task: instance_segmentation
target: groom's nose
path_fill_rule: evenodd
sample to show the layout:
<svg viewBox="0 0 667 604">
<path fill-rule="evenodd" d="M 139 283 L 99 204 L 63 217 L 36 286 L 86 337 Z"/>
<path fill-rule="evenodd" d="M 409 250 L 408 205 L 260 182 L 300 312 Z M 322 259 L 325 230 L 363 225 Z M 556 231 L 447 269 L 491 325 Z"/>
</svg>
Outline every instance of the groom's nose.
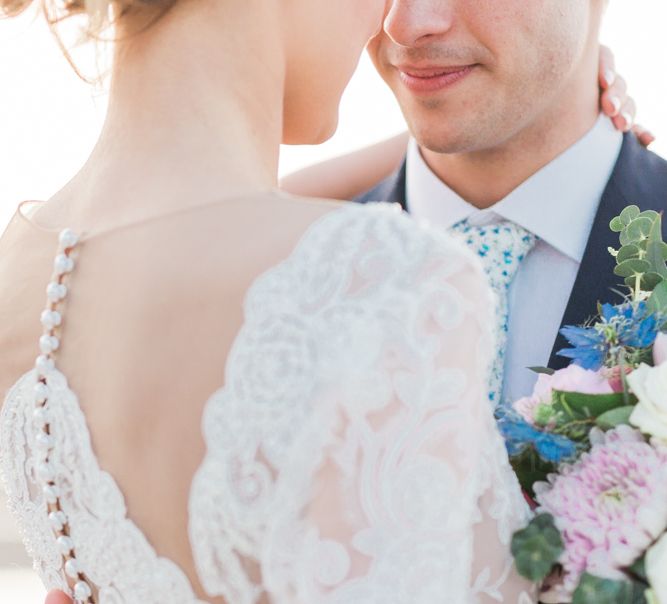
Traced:
<svg viewBox="0 0 667 604">
<path fill-rule="evenodd" d="M 453 24 L 453 0 L 392 0 L 389 11 L 384 22 L 384 30 L 394 43 L 408 47 L 418 46 L 422 42 L 445 33 L 451 29 Z"/>
</svg>

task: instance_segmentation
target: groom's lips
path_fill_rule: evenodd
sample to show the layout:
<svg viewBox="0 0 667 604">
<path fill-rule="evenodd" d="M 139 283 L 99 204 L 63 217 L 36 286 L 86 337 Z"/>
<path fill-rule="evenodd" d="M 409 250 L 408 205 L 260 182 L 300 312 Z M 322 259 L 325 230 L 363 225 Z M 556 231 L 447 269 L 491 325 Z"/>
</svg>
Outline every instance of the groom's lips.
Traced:
<svg viewBox="0 0 667 604">
<path fill-rule="evenodd" d="M 399 76 L 404 86 L 414 93 L 421 94 L 426 94 L 436 92 L 448 88 L 461 81 L 475 69 L 476 65 L 472 64 L 470 65 L 444 67 L 426 67 L 397 66 Z"/>
</svg>

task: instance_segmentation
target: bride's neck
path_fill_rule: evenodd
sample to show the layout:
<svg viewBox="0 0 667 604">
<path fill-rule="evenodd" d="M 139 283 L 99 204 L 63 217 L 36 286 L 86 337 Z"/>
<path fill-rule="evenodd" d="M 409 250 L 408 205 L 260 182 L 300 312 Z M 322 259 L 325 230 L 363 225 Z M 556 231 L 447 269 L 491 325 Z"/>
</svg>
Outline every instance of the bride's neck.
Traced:
<svg viewBox="0 0 667 604">
<path fill-rule="evenodd" d="M 196 205 L 243 192 L 262 190 L 276 186 L 279 145 L 282 135 L 282 112 L 285 62 L 276 22 L 271 23 L 266 10 L 253 10 L 252 5 L 263 0 L 245 0 L 241 3 L 199 0 L 180 3 L 147 31 L 118 44 L 115 55 L 107 117 L 100 137 L 89 159 L 79 173 L 53 199 L 73 206 L 83 221 L 127 220 Z"/>
</svg>

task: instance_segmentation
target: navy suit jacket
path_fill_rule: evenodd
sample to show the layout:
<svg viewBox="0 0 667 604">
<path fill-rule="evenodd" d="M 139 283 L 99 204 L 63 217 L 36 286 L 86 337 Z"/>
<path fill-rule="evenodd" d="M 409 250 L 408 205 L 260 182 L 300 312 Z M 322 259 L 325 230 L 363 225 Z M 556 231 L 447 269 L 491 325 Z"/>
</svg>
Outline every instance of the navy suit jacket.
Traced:
<svg viewBox="0 0 667 604">
<path fill-rule="evenodd" d="M 608 223 L 627 206 L 634 204 L 645 210 L 655 210 L 661 212 L 667 211 L 667 161 L 642 147 L 633 134 L 626 134 L 618 160 L 600 202 L 578 274 L 562 320 L 562 326 L 582 324 L 597 311 L 597 302 L 617 302 L 621 299 L 616 291 L 624 287 L 623 280 L 613 274 L 615 261 L 608 251 L 609 247 L 619 248 L 618 234 L 611 232 Z M 398 203 L 406 210 L 406 168 L 405 161 L 400 169 L 366 193 L 354 200 L 360 203 L 375 201 L 386 201 Z M 554 343 L 549 365 L 553 369 L 564 368 L 570 361 L 557 355 L 557 351 L 569 345 L 560 334 Z M 562 216 L 562 228 L 567 228 L 569 216 Z M 667 216 L 663 221 L 663 235 L 667 237 Z M 572 178 L 577 178 L 577 174 L 572 174 Z M 539 304 L 539 295 L 535 302 Z"/>
</svg>

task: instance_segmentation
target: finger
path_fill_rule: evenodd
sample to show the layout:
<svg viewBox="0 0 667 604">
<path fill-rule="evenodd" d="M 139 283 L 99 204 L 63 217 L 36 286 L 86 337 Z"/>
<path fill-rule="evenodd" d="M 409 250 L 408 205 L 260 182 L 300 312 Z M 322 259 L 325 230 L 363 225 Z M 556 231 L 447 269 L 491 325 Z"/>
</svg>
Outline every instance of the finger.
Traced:
<svg viewBox="0 0 667 604">
<path fill-rule="evenodd" d="M 624 78 L 618 76 L 609 89 L 602 92 L 601 99 L 601 106 L 604 113 L 611 117 L 617 116 L 625 107 L 628 100 L 627 89 L 627 84 Z"/>
<path fill-rule="evenodd" d="M 634 100 L 629 96 L 624 103 L 618 115 L 624 120 L 625 124 L 625 131 L 630 131 L 635 124 L 636 110 L 636 104 Z"/>
<path fill-rule="evenodd" d="M 63 592 L 54 590 L 49 592 L 45 600 L 45 604 L 72 604 L 72 600 Z"/>
<path fill-rule="evenodd" d="M 631 129 L 637 138 L 644 147 L 647 147 L 656 140 L 656 137 L 649 131 L 640 125 L 636 125 Z"/>
<path fill-rule="evenodd" d="M 599 55 L 599 79 L 600 87 L 605 90 L 612 86 L 616 78 L 615 58 L 612 51 L 607 47 L 601 44 Z"/>
<path fill-rule="evenodd" d="M 626 103 L 617 116 L 613 117 L 612 121 L 617 129 L 623 132 L 627 132 L 631 130 L 634 125 L 634 116 L 635 112 L 634 105 L 634 101 L 630 98 Z"/>
</svg>

